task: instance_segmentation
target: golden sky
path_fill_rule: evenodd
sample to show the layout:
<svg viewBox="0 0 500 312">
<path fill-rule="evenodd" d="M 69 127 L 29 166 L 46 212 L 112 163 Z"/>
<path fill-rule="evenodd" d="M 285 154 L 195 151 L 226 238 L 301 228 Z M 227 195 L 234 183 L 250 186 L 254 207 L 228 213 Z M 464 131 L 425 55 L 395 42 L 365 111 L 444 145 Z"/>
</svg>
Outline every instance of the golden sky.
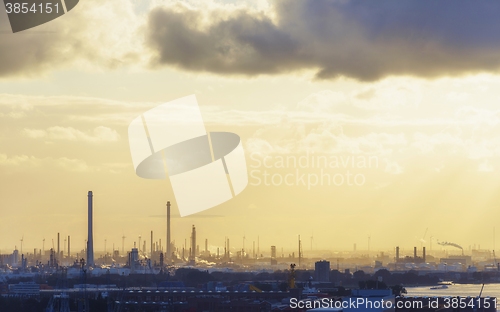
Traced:
<svg viewBox="0 0 500 312">
<path fill-rule="evenodd" d="M 192 223 L 196 225 L 200 244 L 207 237 L 211 246 L 223 246 L 225 237 L 229 237 L 233 248 L 241 248 L 245 235 L 247 249 L 259 235 L 261 250 L 268 251 L 271 245 L 292 250 L 299 234 L 307 247 L 313 235 L 315 248 L 337 250 L 366 249 L 369 236 L 372 249 L 420 246 L 423 234 L 427 245 L 431 239 L 454 242 L 467 248 L 475 243 L 492 250 L 494 229 L 499 221 L 500 119 L 499 43 L 496 33 L 488 34 L 498 23 L 487 17 L 500 11 L 500 5 L 491 3 L 472 16 L 466 4 L 451 9 L 444 4 L 420 5 L 417 0 L 399 4 L 389 1 L 376 5 L 357 1 L 108 1 L 86 0 L 65 15 L 42 26 L 12 35 L 5 12 L 0 14 L 0 253 L 11 252 L 24 236 L 23 250 L 41 248 L 44 237 L 46 250 L 59 231 L 63 237 L 71 235 L 73 252 L 83 248 L 86 232 L 86 194 L 91 189 L 94 193 L 94 242 L 97 251 L 113 245 L 121 250 L 121 236 L 126 236 L 127 249 L 141 236 L 149 241 L 150 230 L 165 243 L 165 202 L 173 201 L 173 239 L 178 243 L 189 237 Z M 236 132 L 242 139 L 248 167 L 249 185 L 238 197 L 194 216 L 179 218 L 169 180 L 144 180 L 135 175 L 128 144 L 127 128 L 132 119 L 156 105 L 195 93 L 208 131 Z M 345 179 L 343 183 L 308 185 L 300 180 L 324 175 Z M 328 158 L 328 165 L 313 165 L 311 159 Z M 290 162 L 301 159 L 309 164 L 292 166 Z M 347 183 L 347 175 L 358 176 L 356 183 Z M 264 184 L 264 174 L 276 180 Z M 447 11 L 440 17 L 425 13 Z M 288 175 L 290 183 L 276 183 Z"/>
</svg>

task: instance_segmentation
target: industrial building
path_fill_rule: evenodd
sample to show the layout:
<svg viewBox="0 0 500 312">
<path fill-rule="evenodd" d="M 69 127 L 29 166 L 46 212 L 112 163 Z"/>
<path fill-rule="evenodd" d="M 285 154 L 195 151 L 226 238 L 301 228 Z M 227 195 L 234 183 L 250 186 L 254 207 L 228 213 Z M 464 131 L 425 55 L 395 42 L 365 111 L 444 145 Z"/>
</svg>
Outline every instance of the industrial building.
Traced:
<svg viewBox="0 0 500 312">
<path fill-rule="evenodd" d="M 323 260 L 315 262 L 315 280 L 319 282 L 329 282 L 330 280 L 330 262 L 325 260 Z"/>
</svg>

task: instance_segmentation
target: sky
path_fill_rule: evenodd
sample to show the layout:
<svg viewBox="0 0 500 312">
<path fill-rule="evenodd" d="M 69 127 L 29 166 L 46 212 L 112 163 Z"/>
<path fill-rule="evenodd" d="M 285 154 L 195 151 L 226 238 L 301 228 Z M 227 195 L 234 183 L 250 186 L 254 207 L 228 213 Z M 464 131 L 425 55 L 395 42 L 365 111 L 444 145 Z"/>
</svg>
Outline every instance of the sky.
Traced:
<svg viewBox="0 0 500 312">
<path fill-rule="evenodd" d="M 290 0 L 233 1 L 85 0 L 62 17 L 35 28 L 12 34 L 5 11 L 0 10 L 0 217 L 0 253 L 9 253 L 23 241 L 23 249 L 31 252 L 35 248 L 50 248 L 59 231 L 63 238 L 70 234 L 73 252 L 83 248 L 86 237 L 86 202 L 89 189 L 94 193 L 94 243 L 97 251 L 120 249 L 123 235 L 127 249 L 141 236 L 149 242 L 150 231 L 165 244 L 165 203 L 173 202 L 172 238 L 179 246 L 189 237 L 192 224 L 196 226 L 201 247 L 206 237 L 212 250 L 229 238 L 233 249 L 250 248 L 257 239 L 263 252 L 268 253 L 272 244 L 290 251 L 296 249 L 298 234 L 307 248 L 331 250 L 367 250 L 392 250 L 397 246 L 408 248 L 446 241 L 469 247 L 494 248 L 499 219 L 500 121 L 500 43 L 498 36 L 500 2 L 357 1 L 335 0 L 296 1 Z M 233 199 L 201 213 L 180 218 L 170 180 L 147 180 L 136 176 L 130 155 L 127 127 L 133 119 L 153 107 L 195 93 L 207 131 L 229 131 L 241 136 L 250 182 L 244 191 Z"/>
</svg>

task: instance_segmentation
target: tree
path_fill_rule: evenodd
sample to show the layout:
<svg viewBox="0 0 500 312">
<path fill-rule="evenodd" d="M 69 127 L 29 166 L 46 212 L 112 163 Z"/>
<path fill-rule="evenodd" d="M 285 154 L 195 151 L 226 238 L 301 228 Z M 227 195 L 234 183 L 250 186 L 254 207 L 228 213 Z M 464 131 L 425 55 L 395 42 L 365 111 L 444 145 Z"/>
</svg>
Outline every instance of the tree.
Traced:
<svg viewBox="0 0 500 312">
<path fill-rule="evenodd" d="M 407 290 L 401 285 L 396 285 L 391 287 L 392 291 L 392 293 L 396 296 L 403 296 L 403 294 L 407 294 Z"/>
<path fill-rule="evenodd" d="M 364 271 L 360 270 L 357 271 L 353 273 L 353 278 L 357 280 L 362 280 L 366 279 L 366 275 Z"/>
<path fill-rule="evenodd" d="M 382 278 L 382 281 L 386 282 L 390 280 L 391 276 L 391 273 L 386 269 L 379 269 L 374 275 L 374 276 L 377 280 L 379 276 L 380 277 Z"/>
</svg>

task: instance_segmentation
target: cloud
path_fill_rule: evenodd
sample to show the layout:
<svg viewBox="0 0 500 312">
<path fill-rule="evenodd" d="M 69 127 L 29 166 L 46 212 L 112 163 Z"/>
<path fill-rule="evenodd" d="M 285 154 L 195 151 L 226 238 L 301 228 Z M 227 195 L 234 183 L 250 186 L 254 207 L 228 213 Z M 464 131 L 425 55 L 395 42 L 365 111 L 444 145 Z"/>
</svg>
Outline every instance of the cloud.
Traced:
<svg viewBox="0 0 500 312">
<path fill-rule="evenodd" d="M 10 98 L 11 101 L 5 101 L 1 93 L 0 95 L 0 118 L 3 117 L 13 119 L 19 119 L 25 117 L 29 112 L 33 110 L 33 106 L 23 97 Z"/>
<path fill-rule="evenodd" d="M 325 90 L 311 94 L 304 99 L 299 102 L 297 106 L 301 109 L 308 111 L 319 112 L 326 112 L 331 111 L 335 108 L 343 104 L 347 104 L 350 102 L 348 96 L 344 92 L 328 90 Z"/>
<path fill-rule="evenodd" d="M 79 68 L 96 68 L 101 67 L 113 68 L 127 64 L 140 63 L 141 55 L 141 45 L 136 43 L 141 40 L 136 35 L 142 19 L 134 14 L 131 1 L 112 0 L 104 2 L 93 0 L 81 1 L 72 11 L 50 22 L 19 33 L 12 33 L 5 10 L 0 10 L 0 77 L 25 76 L 33 76 L 42 74 L 67 65 L 78 63 Z"/>
<path fill-rule="evenodd" d="M 396 175 L 401 174 L 405 171 L 404 170 L 396 161 L 391 161 L 387 159 L 385 159 L 385 165 L 386 163 L 385 170 L 386 172 Z"/>
<path fill-rule="evenodd" d="M 489 160 L 486 160 L 484 161 L 478 165 L 478 171 L 483 172 L 493 172 L 494 170 L 493 166 L 487 161 Z"/>
<path fill-rule="evenodd" d="M 35 129 L 24 129 L 24 134 L 31 138 L 35 138 L 34 139 L 47 137 L 47 131 L 43 130 Z"/>
<path fill-rule="evenodd" d="M 422 93 L 419 85 L 403 79 L 395 81 L 392 79 L 388 79 L 375 83 L 371 83 L 366 86 L 350 92 L 340 91 L 325 90 L 311 94 L 298 103 L 298 108 L 302 110 L 323 113 L 341 112 L 353 115 L 362 115 L 361 110 L 374 110 L 383 111 L 402 109 L 413 109 L 418 108 L 422 100 Z"/>
<path fill-rule="evenodd" d="M 170 66 L 193 72 L 206 72 L 224 75 L 241 75 L 248 76 L 296 73 L 313 71 L 318 79 L 330 79 L 343 76 L 371 82 L 392 75 L 412 75 L 426 78 L 484 72 L 498 73 L 500 66 L 500 43 L 494 30 L 500 26 L 500 21 L 496 18 L 500 12 L 500 3 L 490 2 L 480 3 L 446 0 L 430 3 L 417 0 L 402 1 L 318 0 L 312 1 L 274 0 L 256 5 L 213 4 L 216 1 L 189 1 L 153 1 L 154 8 L 150 9 L 149 1 L 138 9 L 136 2 L 115 0 L 105 1 L 90 0 L 81 2 L 74 10 L 55 20 L 24 32 L 12 34 L 5 11 L 0 10 L 0 77 L 27 77 L 39 75 L 67 66 L 75 66 L 80 69 L 106 69 L 149 66 L 153 67 Z M 357 97 L 369 100 L 372 90 L 366 90 Z"/>
<path fill-rule="evenodd" d="M 0 117 L 11 118 L 29 118 L 38 124 L 43 124 L 42 128 L 49 126 L 44 122 L 48 120 L 53 124 L 55 119 L 57 124 L 66 123 L 70 122 L 73 125 L 80 122 L 87 123 L 91 123 L 95 125 L 111 125 L 115 126 L 128 125 L 133 118 L 145 110 L 155 106 L 158 103 L 146 102 L 134 102 L 118 101 L 100 98 L 75 96 L 39 96 L 4 94 L 0 94 Z"/>
<path fill-rule="evenodd" d="M 54 126 L 56 127 L 51 127 L 45 130 L 35 129 L 24 129 L 24 134 L 31 138 L 45 138 L 53 140 L 83 141 L 90 142 L 111 142 L 118 141 L 120 137 L 116 130 L 107 127 L 101 126 L 97 127 L 93 130 L 91 134 L 86 133 L 71 127 L 66 127 Z"/>
<path fill-rule="evenodd" d="M 390 75 L 409 75 L 427 77 L 468 74 L 474 72 L 498 72 L 500 65 L 500 43 L 495 30 L 500 27 L 500 21 L 497 17 L 500 12 L 500 2 L 471 2 L 446 0 L 429 3 L 418 0 L 404 1 L 317 0 L 313 1 L 275 0 L 267 11 L 238 7 L 203 6 L 196 8 L 178 3 L 155 8 L 149 14 L 146 29 L 147 45 L 156 53 L 154 65 L 168 65 L 192 71 L 202 71 L 220 74 L 234 74 L 251 76 L 262 74 L 285 74 L 293 71 L 314 70 L 317 78 L 327 79 L 345 76 L 365 81 L 377 80 Z M 370 95 L 368 90 L 361 97 Z"/>
<path fill-rule="evenodd" d="M 49 171 L 55 169 L 62 169 L 66 171 L 79 172 L 83 172 L 90 171 L 91 167 L 87 165 L 85 161 L 77 159 L 72 159 L 64 157 L 58 158 L 53 158 L 49 157 L 45 158 L 38 158 L 34 156 L 21 155 L 17 155 L 9 157 L 5 154 L 0 154 L 0 168 L 4 168 L 12 170 L 14 169 L 29 168 L 34 169 L 32 168 L 44 169 Z"/>
</svg>

